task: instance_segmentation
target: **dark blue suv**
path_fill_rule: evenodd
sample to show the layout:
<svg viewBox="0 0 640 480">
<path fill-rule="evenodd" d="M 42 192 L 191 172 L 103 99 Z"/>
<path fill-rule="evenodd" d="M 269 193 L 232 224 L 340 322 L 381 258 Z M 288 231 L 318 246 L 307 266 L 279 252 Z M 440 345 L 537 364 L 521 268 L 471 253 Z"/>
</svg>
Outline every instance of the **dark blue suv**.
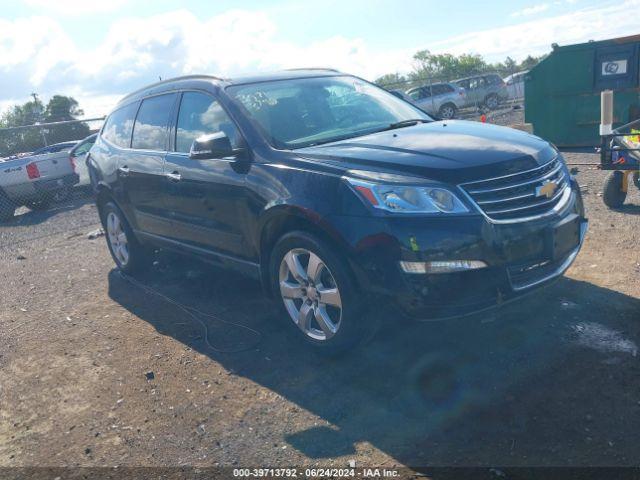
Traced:
<svg viewBox="0 0 640 480">
<path fill-rule="evenodd" d="M 391 300 L 402 312 L 418 318 L 445 318 L 481 310 L 522 295 L 561 276 L 577 256 L 587 227 L 579 189 L 558 151 L 543 139 L 512 129 L 464 121 L 435 121 L 417 108 L 365 80 L 330 70 L 298 70 L 269 75 L 229 80 L 206 76 L 191 76 L 160 82 L 124 97 L 107 119 L 87 162 L 111 253 L 119 269 L 129 273 L 146 266 L 150 249 L 159 247 L 186 253 L 260 279 L 266 291 L 277 299 L 284 319 L 311 344 L 327 350 L 345 349 L 364 337 L 371 324 L 364 312 L 379 300 Z"/>
</svg>

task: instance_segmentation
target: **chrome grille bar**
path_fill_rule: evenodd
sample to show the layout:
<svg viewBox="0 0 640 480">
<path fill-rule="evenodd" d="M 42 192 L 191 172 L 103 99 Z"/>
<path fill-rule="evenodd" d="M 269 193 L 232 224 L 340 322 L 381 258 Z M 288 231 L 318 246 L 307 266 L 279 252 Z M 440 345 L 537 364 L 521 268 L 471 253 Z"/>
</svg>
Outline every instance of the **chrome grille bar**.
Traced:
<svg viewBox="0 0 640 480">
<path fill-rule="evenodd" d="M 500 222 L 513 222 L 531 219 L 545 214 L 560 207 L 560 203 L 565 204 L 571 196 L 567 193 L 570 188 L 569 178 L 559 156 L 544 165 L 531 169 L 503 176 L 460 184 L 460 187 L 467 195 L 490 219 Z M 555 191 L 544 193 L 553 194 L 550 198 L 540 192 L 540 188 L 551 182 L 556 185 Z"/>
<path fill-rule="evenodd" d="M 468 193 L 472 195 L 483 194 L 488 193 L 515 188 L 528 185 L 533 183 L 537 183 L 553 177 L 561 170 L 562 165 L 558 161 L 558 165 L 550 172 L 545 175 L 526 182 L 519 183 L 501 187 L 487 189 L 473 190 L 469 190 Z"/>
<path fill-rule="evenodd" d="M 491 215 L 496 214 L 501 214 L 520 211 L 538 207 L 554 203 L 564 192 L 566 187 L 563 183 L 563 186 L 559 188 L 556 194 L 550 199 L 535 203 L 530 205 L 508 209 L 496 210 L 487 211 L 486 213 Z"/>
</svg>

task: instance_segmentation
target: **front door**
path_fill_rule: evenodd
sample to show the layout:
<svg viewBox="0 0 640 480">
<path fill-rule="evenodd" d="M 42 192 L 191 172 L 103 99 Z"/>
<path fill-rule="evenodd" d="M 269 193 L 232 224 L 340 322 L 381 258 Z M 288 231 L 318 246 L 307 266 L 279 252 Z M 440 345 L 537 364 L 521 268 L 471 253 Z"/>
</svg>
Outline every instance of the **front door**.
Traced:
<svg viewBox="0 0 640 480">
<path fill-rule="evenodd" d="M 173 221 L 171 236 L 178 241 L 236 257 L 247 257 L 246 234 L 247 194 L 245 188 L 247 165 L 232 158 L 197 160 L 189 158 L 189 152 L 194 139 L 202 135 L 223 131 L 228 136 L 234 149 L 241 145 L 241 138 L 237 128 L 216 99 L 209 94 L 189 91 L 182 94 L 176 125 L 174 151 L 167 154 L 165 163 L 166 207 L 170 213 Z"/>
</svg>

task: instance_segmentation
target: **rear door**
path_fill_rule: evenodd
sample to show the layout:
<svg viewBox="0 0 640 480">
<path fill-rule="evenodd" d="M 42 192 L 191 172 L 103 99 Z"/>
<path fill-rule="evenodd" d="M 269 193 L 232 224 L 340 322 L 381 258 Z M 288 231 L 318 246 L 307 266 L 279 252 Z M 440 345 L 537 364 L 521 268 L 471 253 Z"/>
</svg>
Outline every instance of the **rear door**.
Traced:
<svg viewBox="0 0 640 480">
<path fill-rule="evenodd" d="M 469 80 L 469 86 L 467 92 L 467 96 L 470 103 L 476 106 L 480 105 L 484 102 L 484 98 L 486 91 L 486 87 L 484 79 L 481 77 L 475 77 Z"/>
<path fill-rule="evenodd" d="M 169 123 L 178 95 L 173 93 L 152 96 L 143 99 L 138 109 L 132 132 L 131 148 L 123 155 L 119 163 L 118 170 L 122 182 L 124 195 L 135 219 L 136 228 L 149 234 L 165 236 L 171 232 L 171 222 L 163 200 L 163 191 L 166 187 L 164 172 L 164 162 L 169 143 Z"/>
<path fill-rule="evenodd" d="M 191 159 L 189 153 L 193 140 L 202 135 L 223 131 L 236 149 L 243 143 L 238 129 L 217 100 L 210 94 L 197 91 L 185 91 L 182 96 L 176 122 L 174 150 L 167 154 L 165 168 L 165 201 L 173 221 L 172 238 L 178 241 L 210 250 L 239 257 L 247 256 L 248 249 L 244 232 L 247 198 L 245 187 L 247 169 L 232 158 L 218 158 L 201 160 Z"/>
<path fill-rule="evenodd" d="M 178 95 L 174 92 L 145 98 L 140 105 L 133 128 L 133 133 L 131 141 L 131 148 L 126 157 L 126 161 L 119 166 L 120 174 L 125 177 L 126 186 L 124 190 L 127 195 L 135 217 L 138 228 L 144 232 L 164 236 L 168 235 L 171 230 L 171 222 L 163 200 L 164 190 L 166 186 L 164 174 L 164 163 L 169 145 L 169 123 Z"/>
<path fill-rule="evenodd" d="M 432 95 L 432 90 L 431 86 L 425 86 L 420 88 L 419 93 L 419 99 L 415 102 L 418 106 L 429 113 L 434 113 L 437 111 L 437 107 L 434 102 Z"/>
<path fill-rule="evenodd" d="M 79 176 L 79 185 L 88 185 L 90 182 L 86 161 L 86 155 L 93 146 L 97 136 L 92 135 L 81 142 L 72 149 L 69 154 L 75 165 L 76 172 Z"/>
</svg>

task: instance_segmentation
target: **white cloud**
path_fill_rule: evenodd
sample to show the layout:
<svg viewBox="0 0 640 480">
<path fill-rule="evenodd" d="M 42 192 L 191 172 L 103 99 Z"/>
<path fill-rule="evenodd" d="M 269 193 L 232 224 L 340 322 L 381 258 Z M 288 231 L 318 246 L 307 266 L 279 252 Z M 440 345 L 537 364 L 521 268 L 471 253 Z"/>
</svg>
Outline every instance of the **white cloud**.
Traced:
<svg viewBox="0 0 640 480">
<path fill-rule="evenodd" d="M 545 3 L 544 4 L 540 4 L 525 8 L 519 11 L 512 13 L 511 16 L 515 17 L 524 16 L 528 16 L 540 13 L 545 11 L 549 9 L 549 4 Z"/>
<path fill-rule="evenodd" d="M 550 51 L 552 42 L 563 45 L 588 41 L 619 37 L 638 33 L 638 25 L 637 16 L 628 14 L 640 9 L 640 0 L 628 0 L 615 4 L 610 4 L 604 7 L 584 8 L 580 10 L 556 16 L 532 20 L 501 28 L 472 32 L 431 44 L 432 52 L 447 52 L 455 54 L 468 53 L 479 53 L 491 61 L 502 60 L 508 55 L 515 59 L 521 59 L 527 55 L 539 55 Z"/>
<path fill-rule="evenodd" d="M 24 4 L 29 7 L 37 9 L 41 12 L 54 13 L 63 16 L 76 16 L 90 14 L 98 14 L 116 10 L 126 4 L 129 0 L 36 0 L 23 0 Z"/>
<path fill-rule="evenodd" d="M 26 99 L 33 90 L 45 98 L 55 93 L 72 95 L 79 100 L 87 115 L 93 116 L 108 112 L 120 96 L 158 79 L 193 73 L 207 73 L 229 76 L 294 67 L 333 67 L 371 79 L 384 73 L 410 71 L 414 51 L 426 48 L 434 52 L 477 53 L 492 61 L 501 60 L 508 55 L 519 60 L 528 54 L 549 52 L 551 43 L 568 44 L 637 33 L 637 20 L 627 12 L 639 10 L 640 0 L 624 0 L 619 4 L 610 4 L 556 16 L 525 21 L 511 26 L 473 32 L 424 45 L 411 45 L 404 49 L 371 49 L 364 39 L 338 35 L 304 45 L 283 40 L 273 20 L 267 13 L 259 11 L 234 10 L 203 19 L 184 9 L 145 18 L 129 18 L 115 21 L 97 47 L 89 49 L 75 43 L 56 20 L 44 17 L 23 18 L 14 21 L 0 20 L 0 102 L 6 105 L 6 99 Z M 43 0 L 25 0 L 34 4 Z"/>
</svg>

